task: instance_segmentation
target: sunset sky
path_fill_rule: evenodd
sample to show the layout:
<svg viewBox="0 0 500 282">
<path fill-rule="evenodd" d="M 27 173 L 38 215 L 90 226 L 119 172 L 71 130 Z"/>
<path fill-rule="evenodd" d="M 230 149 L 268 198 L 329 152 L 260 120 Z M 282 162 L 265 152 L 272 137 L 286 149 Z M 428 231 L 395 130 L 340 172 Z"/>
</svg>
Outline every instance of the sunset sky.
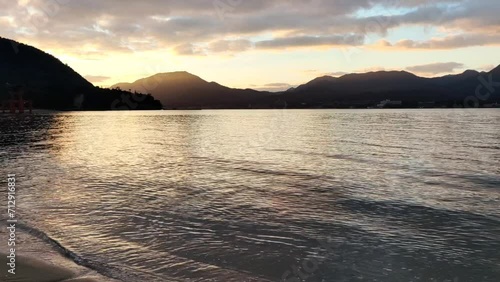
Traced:
<svg viewBox="0 0 500 282">
<path fill-rule="evenodd" d="M 423 76 L 432 76 L 461 72 L 467 69 L 488 70 L 500 63 L 500 0 L 372 0 L 150 0 L 146 1 L 128 0 L 29 0 L 0 0 L 0 36 L 32 45 L 56 56 L 96 85 L 109 86 L 118 82 L 129 82 L 161 72 L 185 70 L 211 81 L 216 81 L 227 86 L 277 90 L 303 83 L 323 74 L 337 76 L 350 72 L 363 72 L 373 70 L 407 70 Z"/>
</svg>

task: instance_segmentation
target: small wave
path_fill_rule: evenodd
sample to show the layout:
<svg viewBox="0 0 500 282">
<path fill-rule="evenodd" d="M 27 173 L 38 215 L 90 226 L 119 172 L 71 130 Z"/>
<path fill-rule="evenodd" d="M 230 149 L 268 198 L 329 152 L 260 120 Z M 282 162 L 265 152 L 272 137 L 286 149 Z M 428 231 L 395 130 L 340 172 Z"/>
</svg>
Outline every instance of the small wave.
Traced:
<svg viewBox="0 0 500 282">
<path fill-rule="evenodd" d="M 134 281 L 141 281 L 146 278 L 136 273 L 141 271 L 143 275 L 148 276 L 146 281 L 165 281 L 165 277 L 162 277 L 136 269 L 130 269 L 130 271 L 126 272 L 122 269 L 130 267 L 119 265 L 120 266 L 99 262 L 94 262 L 79 255 L 62 245 L 61 243 L 44 232 L 34 227 L 26 225 L 25 223 L 18 223 L 19 228 L 30 235 L 35 237 L 50 245 L 55 250 L 65 257 L 71 260 L 78 265 L 94 271 L 103 276 L 112 279 L 124 280 L 125 277 Z M 176 281 L 170 278 L 168 278 L 172 281 Z"/>
</svg>

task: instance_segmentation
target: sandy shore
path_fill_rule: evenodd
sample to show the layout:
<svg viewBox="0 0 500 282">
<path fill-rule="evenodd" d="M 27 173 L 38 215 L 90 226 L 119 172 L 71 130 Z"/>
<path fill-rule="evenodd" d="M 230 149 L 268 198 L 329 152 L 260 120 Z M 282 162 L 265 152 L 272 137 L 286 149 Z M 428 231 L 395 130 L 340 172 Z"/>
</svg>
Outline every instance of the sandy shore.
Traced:
<svg viewBox="0 0 500 282">
<path fill-rule="evenodd" d="M 11 268 L 7 265 L 8 261 L 7 255 L 8 251 L 6 229 L 4 225 L 0 222 L 0 281 L 5 282 L 116 282 L 116 280 L 101 276 L 96 272 L 79 265 L 59 253 L 54 247 L 42 240 L 19 229 L 17 231 L 15 274 L 12 274 L 7 271 Z"/>
<path fill-rule="evenodd" d="M 12 282 L 53 282 L 57 281 L 72 282 L 91 282 L 102 281 L 98 277 L 86 276 L 79 276 L 81 275 L 80 271 L 62 266 L 55 265 L 50 262 L 30 257 L 20 256 L 16 258 L 16 264 L 15 275 L 7 272 L 8 268 L 7 263 L 7 254 L 1 253 L 0 256 L 1 257 L 0 262 L 3 268 L 2 275 L 0 275 L 1 281 Z"/>
</svg>

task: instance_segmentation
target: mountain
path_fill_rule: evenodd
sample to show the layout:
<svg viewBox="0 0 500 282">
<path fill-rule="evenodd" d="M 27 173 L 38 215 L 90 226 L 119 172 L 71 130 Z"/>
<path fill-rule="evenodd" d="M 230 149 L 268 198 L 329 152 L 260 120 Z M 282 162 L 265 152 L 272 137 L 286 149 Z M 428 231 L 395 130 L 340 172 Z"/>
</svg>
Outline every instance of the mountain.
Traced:
<svg viewBox="0 0 500 282">
<path fill-rule="evenodd" d="M 404 71 L 380 71 L 376 72 L 346 74 L 338 78 L 326 77 L 322 77 L 320 81 L 316 79 L 298 87 L 292 92 L 285 93 L 285 100 L 293 107 L 321 107 L 326 105 L 328 107 L 334 107 L 346 105 L 355 105 L 360 104 L 364 106 L 372 105 L 384 99 L 395 99 L 394 92 L 400 93 L 421 87 L 426 84 L 426 79 Z"/>
<path fill-rule="evenodd" d="M 441 107 L 461 106 L 470 101 L 479 105 L 500 103 L 500 91 L 496 91 L 500 81 L 500 65 L 487 73 L 468 70 L 460 74 L 431 78 L 420 77 L 405 71 L 387 71 L 347 74 L 340 77 L 323 76 L 314 79 L 300 86 L 276 93 L 226 87 L 215 82 L 209 82 L 187 72 L 161 73 L 129 83 L 121 83 L 113 86 L 113 89 L 102 89 L 93 85 L 72 69 L 53 56 L 33 47 L 0 37 L 0 102 L 9 98 L 7 84 L 24 86 L 25 98 L 33 100 L 35 107 L 56 109 L 103 110 L 137 110 L 169 108 L 319 108 L 372 107 L 387 99 L 401 102 L 396 104 L 401 107 L 418 107 L 423 104 Z"/>
<path fill-rule="evenodd" d="M 500 75 L 500 65 L 498 66 L 489 72 L 495 76 Z"/>
<path fill-rule="evenodd" d="M 404 71 L 383 71 L 363 73 L 346 74 L 338 78 L 329 76 L 318 77 L 300 86 L 276 93 L 264 92 L 248 89 L 235 89 L 223 86 L 214 82 L 208 82 L 199 77 L 187 72 L 160 73 L 131 83 L 118 83 L 112 88 L 150 93 L 168 108 L 262 108 L 316 108 L 372 107 L 384 100 L 390 100 L 401 101 L 399 107 L 418 107 L 424 104 L 440 107 L 450 107 L 463 105 L 466 98 L 475 97 L 477 88 L 481 83 L 480 76 L 488 81 L 489 74 L 493 76 L 494 81 L 500 81 L 500 66 L 489 72 L 480 72 L 469 70 L 459 74 L 433 78 L 426 78 Z M 479 98 L 480 105 L 489 103 L 500 102 L 500 90 Z"/>
<path fill-rule="evenodd" d="M 454 75 L 448 75 L 441 77 L 432 78 L 429 80 L 438 85 L 447 86 L 445 85 L 450 85 L 454 83 L 458 83 L 467 79 L 473 78 L 477 78 L 481 73 L 477 71 L 473 70 L 466 70 L 466 71 L 460 74 Z"/>
<path fill-rule="evenodd" d="M 120 83 L 111 87 L 127 90 L 143 92 L 152 94 L 155 98 L 160 100 L 165 107 L 170 108 L 248 108 L 249 106 L 256 107 L 272 107 L 272 100 L 275 94 L 248 89 L 237 89 L 226 87 L 214 82 L 208 82 L 195 75 L 185 72 L 173 72 L 169 73 L 162 73 L 138 80 L 132 83 Z"/>
<path fill-rule="evenodd" d="M 7 83 L 13 85 L 22 85 L 28 88 L 30 93 L 25 96 L 36 100 L 35 106 L 43 106 L 71 104 L 73 100 L 73 94 L 82 92 L 92 88 L 94 86 L 69 67 L 54 57 L 44 52 L 33 47 L 0 37 L 0 87 L 4 98 L 8 89 L 4 88 Z M 55 94 L 60 92 L 60 96 Z"/>
<path fill-rule="evenodd" d="M 406 71 L 384 71 L 355 74 L 347 74 L 338 78 L 326 76 L 315 79 L 294 89 L 284 92 L 283 97 L 290 107 L 368 107 L 376 105 L 380 101 L 388 99 L 402 101 L 402 107 L 417 107 L 424 102 L 431 102 L 438 106 L 447 106 L 462 105 L 467 97 L 475 97 L 477 88 L 481 83 L 480 76 L 487 80 L 489 75 L 493 75 L 493 81 L 500 81 L 500 66 L 488 73 L 469 70 L 461 74 L 432 78 L 420 77 Z M 492 103 L 500 100 L 500 92 L 494 91 L 488 97 L 484 96 L 480 99 L 480 104 Z"/>
<path fill-rule="evenodd" d="M 310 95 L 321 94 L 325 94 L 332 98 L 336 99 L 349 98 L 349 96 L 364 92 L 373 91 L 377 92 L 391 90 L 400 90 L 409 89 L 422 83 L 423 79 L 407 72 L 399 72 L 395 71 L 387 72 L 372 72 L 360 74 L 347 74 L 339 78 L 324 76 L 313 80 L 303 85 L 296 88 L 295 93 L 306 92 Z"/>
<path fill-rule="evenodd" d="M 97 88 L 72 69 L 53 56 L 29 45 L 22 44 L 12 40 L 0 37 L 0 102 L 9 98 L 7 85 L 22 85 L 25 90 L 25 98 L 33 100 L 34 106 L 38 108 L 63 109 L 103 110 L 128 108 L 133 109 L 156 109 L 161 108 L 161 104 L 150 96 L 135 94 L 128 92 Z M 128 97 L 135 103 L 123 103 L 128 100 L 123 97 Z"/>
</svg>

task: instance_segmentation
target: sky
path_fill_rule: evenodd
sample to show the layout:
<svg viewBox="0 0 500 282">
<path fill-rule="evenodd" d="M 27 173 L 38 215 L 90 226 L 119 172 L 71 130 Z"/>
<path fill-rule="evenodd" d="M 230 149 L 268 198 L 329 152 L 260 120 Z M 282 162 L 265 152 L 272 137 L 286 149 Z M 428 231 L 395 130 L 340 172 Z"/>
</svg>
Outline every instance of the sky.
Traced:
<svg viewBox="0 0 500 282">
<path fill-rule="evenodd" d="M 96 85 L 107 87 L 120 82 L 130 82 L 162 72 L 187 71 L 208 80 L 232 87 L 278 91 L 303 83 L 323 75 L 340 76 L 346 73 L 385 70 L 404 70 L 428 77 L 462 72 L 468 69 L 489 70 L 500 64 L 500 1 L 494 0 L 227 0 L 0 0 L 0 36 L 35 46 L 55 56 Z"/>
</svg>

